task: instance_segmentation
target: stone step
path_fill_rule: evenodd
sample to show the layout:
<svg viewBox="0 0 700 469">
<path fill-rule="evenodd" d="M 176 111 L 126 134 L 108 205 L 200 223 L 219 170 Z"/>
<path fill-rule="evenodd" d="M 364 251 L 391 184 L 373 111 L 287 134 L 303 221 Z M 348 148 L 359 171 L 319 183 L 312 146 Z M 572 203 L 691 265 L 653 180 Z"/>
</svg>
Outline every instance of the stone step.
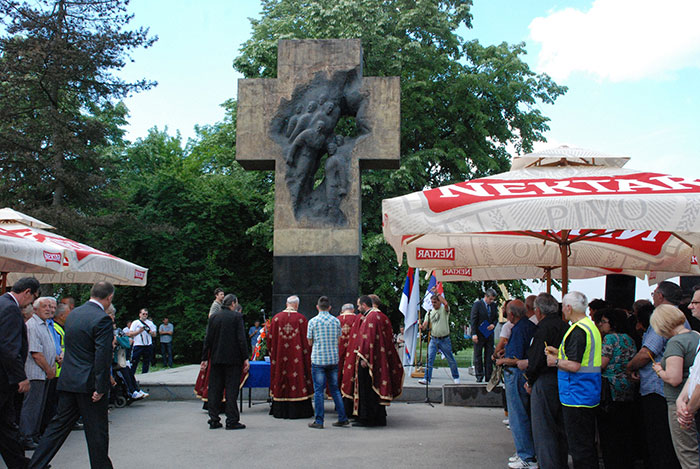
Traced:
<svg viewBox="0 0 700 469">
<path fill-rule="evenodd" d="M 447 369 L 437 370 L 427 390 L 427 397 L 431 403 L 443 403 L 448 406 L 491 407 L 502 407 L 502 387 L 498 387 L 491 392 L 486 392 L 486 383 L 478 383 L 464 370 L 459 370 L 463 380 L 468 382 L 460 384 L 452 384 Z M 150 394 L 149 400 L 176 401 L 195 400 L 194 387 L 199 367 L 195 365 L 155 372 L 137 376 L 141 389 Z M 426 386 L 418 384 L 418 380 L 407 376 L 404 384 L 403 392 L 396 401 L 421 403 L 426 401 Z M 241 392 L 244 400 L 248 400 L 250 390 L 250 400 L 256 402 L 265 402 L 268 397 L 268 388 L 243 388 Z"/>
</svg>

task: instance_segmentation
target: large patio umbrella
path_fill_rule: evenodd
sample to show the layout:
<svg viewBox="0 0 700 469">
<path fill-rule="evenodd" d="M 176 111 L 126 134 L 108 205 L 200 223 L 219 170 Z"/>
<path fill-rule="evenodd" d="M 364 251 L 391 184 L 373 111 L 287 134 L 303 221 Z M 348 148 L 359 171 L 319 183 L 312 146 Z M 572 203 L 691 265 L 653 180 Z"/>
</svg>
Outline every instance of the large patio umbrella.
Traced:
<svg viewBox="0 0 700 469">
<path fill-rule="evenodd" d="M 148 269 L 137 265 L 115 256 L 49 231 L 54 229 L 52 226 L 16 211 L 6 208 L 0 210 L 0 271 L 2 288 L 7 283 L 11 284 L 18 279 L 30 273 L 43 283 L 94 283 L 100 281 L 108 281 L 117 285 L 146 286 Z"/>
<path fill-rule="evenodd" d="M 537 266 L 519 265 L 513 266 L 478 267 L 457 267 L 432 270 L 437 281 L 444 282 L 478 281 L 491 280 L 495 281 L 525 279 L 541 279 L 546 281 L 547 292 L 551 292 L 552 279 L 562 279 L 561 266 Z M 646 273 L 635 271 L 627 271 L 619 269 L 611 269 L 588 267 L 569 266 L 568 273 L 570 279 L 586 279 L 599 277 L 612 274 L 620 274 L 631 275 L 642 279 L 646 278 Z"/>
<path fill-rule="evenodd" d="M 561 276 L 565 293 L 569 275 L 569 266 L 588 267 L 647 272 L 689 272 L 691 256 L 700 253 L 700 180 L 621 168 L 628 159 L 574 148 L 561 147 L 515 159 L 511 171 L 492 176 L 413 193 L 383 201 L 383 235 L 394 249 L 400 264 L 405 253 L 410 266 L 431 269 L 458 267 L 537 266 L 561 266 Z"/>
</svg>

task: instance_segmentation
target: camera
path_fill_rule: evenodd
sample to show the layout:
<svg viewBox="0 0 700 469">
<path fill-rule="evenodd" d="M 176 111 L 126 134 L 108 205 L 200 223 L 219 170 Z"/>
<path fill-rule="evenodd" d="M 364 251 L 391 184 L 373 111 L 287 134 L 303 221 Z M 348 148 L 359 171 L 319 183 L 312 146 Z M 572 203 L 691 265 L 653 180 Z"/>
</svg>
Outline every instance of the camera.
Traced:
<svg viewBox="0 0 700 469">
<path fill-rule="evenodd" d="M 151 329 L 150 328 L 146 323 L 142 322 L 142 325 L 145 332 L 150 332 Z"/>
</svg>

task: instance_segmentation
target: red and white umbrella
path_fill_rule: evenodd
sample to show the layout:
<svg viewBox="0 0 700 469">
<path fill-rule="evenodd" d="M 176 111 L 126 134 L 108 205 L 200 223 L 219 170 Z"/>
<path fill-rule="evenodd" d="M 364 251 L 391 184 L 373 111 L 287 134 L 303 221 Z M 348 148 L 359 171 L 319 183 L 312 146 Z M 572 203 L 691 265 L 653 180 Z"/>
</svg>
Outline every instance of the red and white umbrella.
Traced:
<svg viewBox="0 0 700 469">
<path fill-rule="evenodd" d="M 580 149 L 563 147 L 515 159 L 512 171 L 492 176 L 413 193 L 383 201 L 383 232 L 401 264 L 405 253 L 410 266 L 432 269 L 449 268 L 494 268 L 500 266 L 561 266 L 561 278 L 569 280 L 568 266 L 646 272 L 687 272 L 691 269 L 690 258 L 700 252 L 700 180 L 621 168 L 628 158 L 610 156 Z"/>
<path fill-rule="evenodd" d="M 110 254 L 48 231 L 54 227 L 10 209 L 0 209 L 0 272 L 5 273 L 3 280 L 10 284 L 29 273 L 43 283 L 94 283 L 100 281 L 108 281 L 117 285 L 145 286 L 147 281 L 147 269 Z"/>
</svg>

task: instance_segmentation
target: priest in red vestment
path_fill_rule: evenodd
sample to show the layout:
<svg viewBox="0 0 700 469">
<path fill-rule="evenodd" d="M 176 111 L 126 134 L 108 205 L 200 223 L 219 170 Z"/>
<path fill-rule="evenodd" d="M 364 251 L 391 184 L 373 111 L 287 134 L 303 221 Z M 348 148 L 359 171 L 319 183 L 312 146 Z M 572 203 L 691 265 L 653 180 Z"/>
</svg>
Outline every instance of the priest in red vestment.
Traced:
<svg viewBox="0 0 700 469">
<path fill-rule="evenodd" d="M 353 404 L 352 397 L 352 380 L 354 373 L 354 367 L 351 365 L 350 371 L 345 370 L 345 361 L 349 348 L 353 332 L 356 336 L 359 329 L 359 325 L 354 329 L 356 323 L 359 323 L 364 316 L 360 314 L 355 314 L 355 308 L 353 304 L 349 303 L 341 307 L 341 312 L 338 318 L 341 325 L 341 336 L 339 340 L 339 358 L 338 369 L 339 377 L 338 382 L 341 389 L 342 396 L 342 385 L 344 381 L 344 377 L 348 376 L 348 384 L 346 385 L 348 390 L 348 395 L 343 395 L 343 400 L 347 417 L 352 417 Z M 353 353 L 353 359 L 347 361 L 350 362 L 354 360 L 354 351 Z"/>
<path fill-rule="evenodd" d="M 292 296 L 287 299 L 286 309 L 276 315 L 271 319 L 267 337 L 271 368 L 270 394 L 272 399 L 272 406 L 270 412 L 275 418 L 286 418 L 290 419 L 309 418 L 314 415 L 312 400 L 314 392 L 311 369 L 311 349 L 307 340 L 307 319 L 298 312 L 299 300 L 298 296 Z"/>
<path fill-rule="evenodd" d="M 368 296 L 363 296 L 358 299 L 358 309 L 365 315 L 357 330 L 356 337 L 352 338 L 350 346 L 353 350 L 346 355 L 346 362 L 351 358 L 354 351 L 354 377 L 352 384 L 353 411 L 358 421 L 353 424 L 357 426 L 386 426 L 386 406 L 401 394 L 403 383 L 403 368 L 399 357 L 393 344 L 393 331 L 388 317 L 373 305 L 372 299 Z M 344 379 L 343 383 L 347 391 L 346 383 L 350 380 Z M 350 370 L 345 364 L 345 371 Z"/>
</svg>

